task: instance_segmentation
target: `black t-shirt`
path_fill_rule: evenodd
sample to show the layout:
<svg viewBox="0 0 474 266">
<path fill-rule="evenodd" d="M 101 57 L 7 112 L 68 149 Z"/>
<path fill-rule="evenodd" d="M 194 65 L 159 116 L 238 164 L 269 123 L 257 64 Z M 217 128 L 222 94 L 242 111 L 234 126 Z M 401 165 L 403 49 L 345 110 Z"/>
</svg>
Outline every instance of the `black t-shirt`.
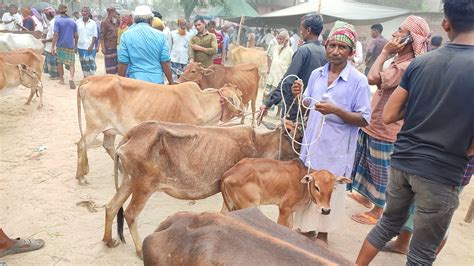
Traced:
<svg viewBox="0 0 474 266">
<path fill-rule="evenodd" d="M 440 183 L 458 186 L 468 161 L 467 151 L 474 136 L 474 45 L 462 45 L 450 44 L 415 59 L 408 67 L 401 81 L 400 86 L 408 91 L 409 95 L 407 101 L 403 127 L 397 136 L 392 157 L 392 166 L 408 173 Z"/>
</svg>

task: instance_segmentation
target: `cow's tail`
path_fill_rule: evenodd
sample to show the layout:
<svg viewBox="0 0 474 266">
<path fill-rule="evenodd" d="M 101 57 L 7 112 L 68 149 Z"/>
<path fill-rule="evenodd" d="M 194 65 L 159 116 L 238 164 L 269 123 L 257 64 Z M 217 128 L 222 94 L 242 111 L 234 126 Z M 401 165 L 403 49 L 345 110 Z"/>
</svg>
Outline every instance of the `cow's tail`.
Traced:
<svg viewBox="0 0 474 266">
<path fill-rule="evenodd" d="M 78 89 L 77 90 L 77 104 L 78 116 L 78 120 L 79 128 L 81 136 L 81 140 L 82 140 L 84 133 L 83 135 L 82 120 L 81 114 L 82 110 L 81 105 L 82 101 L 81 92 L 83 90 L 82 87 L 86 85 L 88 82 L 88 80 L 87 79 L 83 79 L 80 84 Z"/>
<path fill-rule="evenodd" d="M 123 139 L 118 145 L 116 149 L 116 151 L 114 155 L 114 181 L 116 189 L 117 192 L 119 188 L 118 182 L 118 178 L 120 159 L 120 155 L 119 150 L 121 146 L 125 143 L 125 139 Z M 117 229 L 118 235 L 121 241 L 124 243 L 126 242 L 124 236 L 123 232 L 124 224 L 124 213 L 123 206 L 121 206 L 117 214 Z M 122 167 L 123 179 L 128 178 L 127 174 L 122 164 Z"/>
</svg>

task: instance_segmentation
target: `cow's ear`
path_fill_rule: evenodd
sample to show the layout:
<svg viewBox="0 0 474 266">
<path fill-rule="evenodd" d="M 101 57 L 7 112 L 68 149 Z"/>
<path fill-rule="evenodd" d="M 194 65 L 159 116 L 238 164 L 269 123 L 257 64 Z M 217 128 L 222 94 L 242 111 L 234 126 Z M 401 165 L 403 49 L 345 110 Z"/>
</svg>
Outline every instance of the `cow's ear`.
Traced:
<svg viewBox="0 0 474 266">
<path fill-rule="evenodd" d="M 337 177 L 336 182 L 340 184 L 348 184 L 353 182 L 349 179 L 345 177 Z"/>
<path fill-rule="evenodd" d="M 311 175 L 306 175 L 301 179 L 301 183 L 305 183 L 306 184 L 311 182 L 312 180 L 313 182 L 313 176 Z"/>
</svg>

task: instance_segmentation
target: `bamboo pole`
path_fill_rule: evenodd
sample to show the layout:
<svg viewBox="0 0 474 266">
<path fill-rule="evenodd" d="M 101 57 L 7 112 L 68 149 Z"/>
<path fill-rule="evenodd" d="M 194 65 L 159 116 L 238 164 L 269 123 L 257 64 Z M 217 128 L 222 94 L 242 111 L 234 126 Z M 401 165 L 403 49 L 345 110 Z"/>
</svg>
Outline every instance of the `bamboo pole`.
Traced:
<svg viewBox="0 0 474 266">
<path fill-rule="evenodd" d="M 318 13 L 321 13 L 321 9 L 322 1 L 324 0 L 319 0 L 318 7 Z"/>
<path fill-rule="evenodd" d="M 244 22 L 244 17 L 242 14 L 241 19 L 239 25 L 239 29 L 237 38 L 237 42 L 240 46 L 240 38 L 242 26 Z M 246 45 L 244 44 L 243 44 L 244 46 Z"/>
</svg>

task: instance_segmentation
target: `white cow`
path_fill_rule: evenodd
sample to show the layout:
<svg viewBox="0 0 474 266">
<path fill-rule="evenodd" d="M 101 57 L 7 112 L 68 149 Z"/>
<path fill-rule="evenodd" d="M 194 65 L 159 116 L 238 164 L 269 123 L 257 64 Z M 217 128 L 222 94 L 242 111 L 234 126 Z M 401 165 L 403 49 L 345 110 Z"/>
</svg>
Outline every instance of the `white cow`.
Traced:
<svg viewBox="0 0 474 266">
<path fill-rule="evenodd" d="M 36 52 L 40 54 L 44 51 L 44 44 L 40 41 L 42 40 L 36 39 L 33 35 L 29 34 L 11 33 L 6 33 L 2 32 L 0 35 L 0 52 L 7 51 L 11 51 L 20 49 L 31 48 Z"/>
</svg>

